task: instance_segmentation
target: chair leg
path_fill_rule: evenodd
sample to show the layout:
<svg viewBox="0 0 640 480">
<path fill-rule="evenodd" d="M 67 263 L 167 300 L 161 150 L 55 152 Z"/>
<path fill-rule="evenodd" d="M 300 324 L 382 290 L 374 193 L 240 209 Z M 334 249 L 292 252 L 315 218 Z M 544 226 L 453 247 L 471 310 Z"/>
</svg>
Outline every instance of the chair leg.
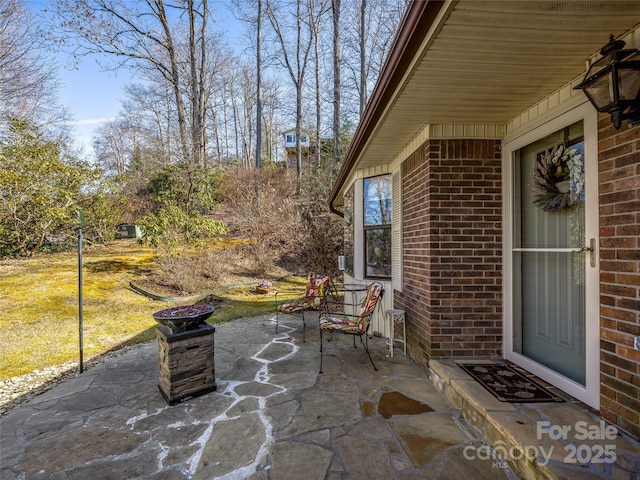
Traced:
<svg viewBox="0 0 640 480">
<path fill-rule="evenodd" d="M 303 343 L 307 342 L 306 341 L 306 324 L 304 315 L 304 311 L 301 312 L 301 313 L 303 324 Z"/>
<path fill-rule="evenodd" d="M 365 349 L 371 363 L 374 368 L 375 371 L 379 371 L 378 370 L 374 362 L 373 361 L 368 348 L 368 338 L 366 343 L 362 340 L 362 336 L 360 336 L 360 340 L 362 344 Z M 355 336 L 354 339 L 355 341 Z"/>
<path fill-rule="evenodd" d="M 321 374 L 323 373 L 322 369 L 323 359 L 323 344 L 322 339 L 323 341 L 322 329 L 318 329 L 320 330 L 320 355 L 321 353 L 320 366 L 319 373 Z"/>
<path fill-rule="evenodd" d="M 278 331 L 279 315 L 279 311 L 277 299 L 278 292 L 276 292 L 275 295 L 274 302 L 275 306 L 276 318 L 276 327 L 275 332 L 277 335 Z"/>
</svg>

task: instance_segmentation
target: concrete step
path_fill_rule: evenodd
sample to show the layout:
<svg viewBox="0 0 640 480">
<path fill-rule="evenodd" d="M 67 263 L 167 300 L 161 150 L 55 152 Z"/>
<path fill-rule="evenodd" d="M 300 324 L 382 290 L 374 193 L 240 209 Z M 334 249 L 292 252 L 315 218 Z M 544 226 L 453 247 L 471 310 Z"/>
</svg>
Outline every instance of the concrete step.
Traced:
<svg viewBox="0 0 640 480">
<path fill-rule="evenodd" d="M 481 450 L 466 450 L 465 455 L 482 459 L 496 454 L 500 457 L 523 478 L 529 480 L 552 479 L 585 480 L 600 478 L 615 480 L 638 480 L 640 476 L 640 444 L 605 421 L 583 404 L 553 388 L 555 393 L 567 398 L 567 402 L 555 403 L 512 403 L 500 402 L 479 383 L 459 367 L 456 363 L 495 363 L 501 360 L 489 359 L 470 360 L 466 359 L 432 359 L 429 364 L 431 381 L 441 391 L 452 408 L 460 412 L 468 422 L 478 429 L 487 443 L 493 447 L 493 451 Z M 543 381 L 537 382 L 547 387 Z"/>
</svg>

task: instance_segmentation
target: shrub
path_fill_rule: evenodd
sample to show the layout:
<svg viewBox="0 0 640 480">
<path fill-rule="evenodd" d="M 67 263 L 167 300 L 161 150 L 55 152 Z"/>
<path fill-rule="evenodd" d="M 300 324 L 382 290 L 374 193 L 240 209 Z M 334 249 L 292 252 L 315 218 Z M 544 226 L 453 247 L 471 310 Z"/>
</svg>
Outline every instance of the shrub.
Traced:
<svg viewBox="0 0 640 480">
<path fill-rule="evenodd" d="M 282 254 L 297 248 L 299 240 L 299 218 L 295 196 L 296 178 L 288 170 L 274 166 L 266 166 L 259 170 L 251 170 L 231 169 L 224 174 L 221 180 L 219 191 L 220 201 L 224 203 L 231 231 L 247 240 L 244 248 L 252 259 L 251 268 L 253 275 L 262 276 L 272 268 L 275 262 Z"/>
<path fill-rule="evenodd" d="M 209 243 L 195 248 L 191 248 L 185 245 L 179 248 L 159 248 L 157 252 L 158 260 L 162 270 L 162 276 L 161 283 L 176 289 L 182 294 L 194 294 L 213 289 L 223 283 L 235 254 L 233 246 L 226 248 L 221 244 Z"/>
</svg>

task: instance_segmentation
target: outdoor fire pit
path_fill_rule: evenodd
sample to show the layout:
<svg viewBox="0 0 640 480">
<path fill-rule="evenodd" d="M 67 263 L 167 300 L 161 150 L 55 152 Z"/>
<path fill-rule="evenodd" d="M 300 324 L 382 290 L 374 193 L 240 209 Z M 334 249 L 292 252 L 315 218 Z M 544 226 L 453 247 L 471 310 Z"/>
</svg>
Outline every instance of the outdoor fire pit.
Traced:
<svg viewBox="0 0 640 480">
<path fill-rule="evenodd" d="M 190 305 L 179 307 L 173 307 L 154 313 L 153 317 L 159 324 L 157 328 L 158 357 L 159 379 L 158 388 L 167 402 L 172 405 L 216 390 L 214 356 L 214 338 L 215 328 L 204 321 L 214 313 L 214 307 L 207 305 Z"/>
<path fill-rule="evenodd" d="M 205 322 L 214 312 L 214 307 L 209 305 L 198 304 L 193 305 L 173 307 L 162 310 L 153 314 L 154 319 L 161 325 L 169 327 L 173 333 L 177 333 L 183 331 L 195 329 Z"/>
</svg>

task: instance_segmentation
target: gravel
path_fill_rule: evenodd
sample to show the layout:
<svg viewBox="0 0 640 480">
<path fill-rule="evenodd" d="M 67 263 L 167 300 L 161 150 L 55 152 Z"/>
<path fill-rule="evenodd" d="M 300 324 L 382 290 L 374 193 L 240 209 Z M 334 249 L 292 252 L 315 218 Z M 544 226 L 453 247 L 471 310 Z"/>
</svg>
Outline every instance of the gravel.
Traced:
<svg viewBox="0 0 640 480">
<path fill-rule="evenodd" d="M 0 382 L 0 417 L 5 416 L 19 406 L 27 402 L 35 397 L 80 374 L 78 361 L 70 361 L 59 365 L 44 367 L 25 375 L 13 377 Z M 83 367 L 85 371 L 118 355 L 137 347 L 139 345 L 132 345 L 83 361 Z"/>
</svg>

